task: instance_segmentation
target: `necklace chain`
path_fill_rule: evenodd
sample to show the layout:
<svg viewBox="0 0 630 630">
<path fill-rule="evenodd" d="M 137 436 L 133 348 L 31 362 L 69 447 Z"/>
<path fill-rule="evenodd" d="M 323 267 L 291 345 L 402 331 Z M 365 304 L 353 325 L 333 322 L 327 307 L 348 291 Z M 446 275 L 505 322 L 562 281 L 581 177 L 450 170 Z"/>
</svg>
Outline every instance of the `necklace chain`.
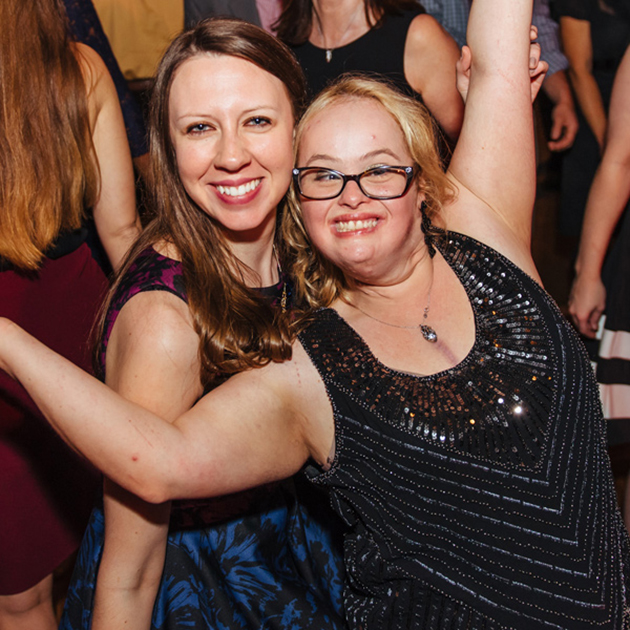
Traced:
<svg viewBox="0 0 630 630">
<path fill-rule="evenodd" d="M 327 46 L 326 40 L 319 15 L 313 6 L 313 11 L 316 17 L 316 22 L 325 52 L 325 58 L 327 63 L 331 63 L 333 52 L 336 48 L 339 48 L 344 39 L 362 7 L 362 3 L 359 3 L 351 16 L 349 21 L 337 44 L 331 47 Z"/>
<path fill-rule="evenodd" d="M 439 340 L 436 331 L 426 323 L 430 309 L 431 297 L 431 293 L 433 280 L 431 280 L 431 285 L 428 292 L 426 305 L 423 310 L 423 317 L 421 323 L 413 325 L 400 325 L 384 321 L 368 313 L 356 304 L 350 302 L 349 304 L 371 319 L 384 325 L 391 327 L 400 329 L 413 330 L 419 329 L 423 338 L 428 342 L 435 343 Z"/>
<path fill-rule="evenodd" d="M 280 303 L 282 313 L 286 313 L 287 309 L 288 295 L 287 286 L 287 282 L 286 278 L 283 273 L 282 268 L 276 247 L 275 242 L 272 245 L 273 253 L 276 260 L 277 267 L 279 275 L 279 280 L 283 280 L 282 289 L 282 293 Z"/>
</svg>

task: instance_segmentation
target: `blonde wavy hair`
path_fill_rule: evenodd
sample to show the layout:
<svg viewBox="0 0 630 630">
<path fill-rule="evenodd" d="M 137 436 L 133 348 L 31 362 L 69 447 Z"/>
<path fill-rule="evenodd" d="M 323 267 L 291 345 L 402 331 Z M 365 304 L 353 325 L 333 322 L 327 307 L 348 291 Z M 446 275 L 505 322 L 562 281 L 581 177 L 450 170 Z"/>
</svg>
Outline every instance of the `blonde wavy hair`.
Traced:
<svg viewBox="0 0 630 630">
<path fill-rule="evenodd" d="M 294 145 L 294 156 L 296 163 L 303 137 L 311 121 L 328 108 L 341 102 L 367 100 L 376 101 L 396 122 L 402 133 L 409 152 L 417 169 L 416 183 L 425 196 L 423 208 L 425 230 L 430 230 L 431 221 L 439 214 L 444 204 L 456 195 L 455 189 L 446 176 L 439 153 L 435 124 L 427 109 L 419 102 L 403 94 L 385 82 L 359 75 L 345 75 L 323 90 L 310 105 L 297 126 Z M 299 196 L 293 184 L 288 195 L 281 226 L 283 241 L 288 254 L 290 269 L 295 285 L 296 302 L 306 309 L 327 306 L 338 298 L 344 299 L 352 279 L 345 276 L 341 270 L 321 255 L 313 246 L 304 225 Z"/>
</svg>

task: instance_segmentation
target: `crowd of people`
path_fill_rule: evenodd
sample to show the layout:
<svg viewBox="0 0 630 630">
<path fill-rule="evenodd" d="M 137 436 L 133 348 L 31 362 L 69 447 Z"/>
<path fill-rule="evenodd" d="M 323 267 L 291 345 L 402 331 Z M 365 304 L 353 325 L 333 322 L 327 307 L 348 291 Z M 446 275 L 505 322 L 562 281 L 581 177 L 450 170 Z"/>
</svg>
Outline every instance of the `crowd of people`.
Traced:
<svg viewBox="0 0 630 630">
<path fill-rule="evenodd" d="M 60 623 L 63 630 L 223 628 L 325 629 L 630 629 L 630 495 L 622 517 L 605 445 L 630 441 L 628 253 L 629 144 L 630 14 L 621 0 L 567 2 L 539 0 L 337 0 L 183 2 L 185 27 L 168 46 L 152 77 L 146 121 L 123 77 L 91 1 L 31 0 L 0 5 L 0 18 L 8 35 L 0 45 L 0 459 L 0 630 L 53 630 L 60 621 L 53 605 L 54 571 L 70 557 L 73 569 Z M 549 150 L 564 153 L 562 225 L 581 235 L 568 313 L 563 314 L 543 287 L 530 252 L 537 160 L 532 103 L 542 89 L 550 100 Z M 580 338 L 595 337 L 603 327 L 596 374 Z"/>
</svg>

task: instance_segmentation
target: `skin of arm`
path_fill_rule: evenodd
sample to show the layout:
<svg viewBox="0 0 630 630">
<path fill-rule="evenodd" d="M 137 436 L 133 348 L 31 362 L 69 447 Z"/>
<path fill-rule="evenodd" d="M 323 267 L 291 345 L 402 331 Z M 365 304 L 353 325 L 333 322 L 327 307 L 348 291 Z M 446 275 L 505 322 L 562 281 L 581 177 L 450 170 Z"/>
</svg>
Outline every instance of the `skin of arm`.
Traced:
<svg viewBox="0 0 630 630">
<path fill-rule="evenodd" d="M 88 98 L 94 147 L 100 174 L 100 190 L 98 198 L 93 208 L 93 215 L 98 234 L 114 270 L 118 269 L 126 253 L 140 231 L 140 224 L 135 201 L 135 177 L 122 114 L 114 84 L 105 65 L 96 52 L 82 44 L 76 44 L 78 52 L 77 56 L 82 66 L 88 91 Z"/>
<path fill-rule="evenodd" d="M 552 123 L 548 145 L 549 149 L 556 152 L 568 149 L 573 144 L 579 125 L 568 80 L 564 71 L 560 70 L 547 76 L 543 83 L 542 88 L 553 104 L 551 115 Z"/>
<path fill-rule="evenodd" d="M 599 319 L 604 310 L 606 293 L 601 278 L 601 270 L 612 234 L 630 196 L 630 48 L 625 54 L 616 76 L 612 96 L 606 146 L 602 160 L 595 177 L 589 194 L 576 264 L 576 277 L 573 284 L 569 301 L 569 311 L 580 333 L 588 337 L 594 337 L 598 327 Z"/>
<path fill-rule="evenodd" d="M 188 308 L 182 300 L 166 292 L 152 291 L 134 296 L 123 308 L 117 319 L 108 343 L 106 359 L 106 384 L 126 398 L 150 410 L 170 422 L 189 409 L 203 392 L 199 381 L 198 338 L 193 329 Z M 92 630 L 107 630 L 113 627 L 148 630 L 163 569 L 170 512 L 170 502 L 154 505 L 143 501 L 106 478 L 104 484 L 105 537 L 102 557 L 98 572 Z"/>
<path fill-rule="evenodd" d="M 568 72 L 577 99 L 583 114 L 601 149 L 603 148 L 607 122 L 606 112 L 600 92 L 592 72 L 593 54 L 590 23 L 585 20 L 580 20 L 563 15 L 560 20 L 560 31 L 564 52 L 570 64 Z"/>
<path fill-rule="evenodd" d="M 334 436 L 332 409 L 319 375 L 299 344 L 294 344 L 294 357 L 289 361 L 238 374 L 205 396 L 191 409 L 171 424 L 150 411 L 128 400 L 52 351 L 9 320 L 0 317 L 0 367 L 24 386 L 54 429 L 72 446 L 115 482 L 150 503 L 158 503 L 177 498 L 202 498 L 223 495 L 292 476 L 311 458 L 324 468 L 329 465 Z"/>
<path fill-rule="evenodd" d="M 455 41 L 439 24 L 433 17 L 425 14 L 416 17 L 409 26 L 404 53 L 404 65 L 405 77 L 412 88 L 422 96 L 423 101 L 451 142 L 456 142 L 462 125 L 464 104 L 456 88 L 456 75 L 455 65 L 459 56 L 459 49 Z"/>
<path fill-rule="evenodd" d="M 534 277 L 538 277 L 530 254 L 531 221 L 536 182 L 530 68 L 538 67 L 538 59 L 531 59 L 530 41 L 532 0 L 506 3 L 501 0 L 475 0 L 472 6 L 468 29 L 468 40 L 472 62 L 464 125 L 448 171 L 459 191 L 457 199 L 443 210 L 448 228 L 466 233 L 494 247 Z M 542 77 L 536 77 L 535 83 L 542 82 Z"/>
</svg>

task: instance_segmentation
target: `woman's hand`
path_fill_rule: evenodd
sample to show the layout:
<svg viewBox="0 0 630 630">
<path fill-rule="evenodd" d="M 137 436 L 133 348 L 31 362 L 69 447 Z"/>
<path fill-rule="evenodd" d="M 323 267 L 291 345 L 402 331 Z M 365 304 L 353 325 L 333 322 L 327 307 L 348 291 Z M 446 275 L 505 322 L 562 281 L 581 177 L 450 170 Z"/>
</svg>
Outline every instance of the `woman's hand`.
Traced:
<svg viewBox="0 0 630 630">
<path fill-rule="evenodd" d="M 578 274 L 573 283 L 569 300 L 569 311 L 571 318 L 582 335 L 589 338 L 595 338 L 599 325 L 599 321 L 605 309 L 606 291 L 600 277 L 588 277 Z"/>
</svg>

